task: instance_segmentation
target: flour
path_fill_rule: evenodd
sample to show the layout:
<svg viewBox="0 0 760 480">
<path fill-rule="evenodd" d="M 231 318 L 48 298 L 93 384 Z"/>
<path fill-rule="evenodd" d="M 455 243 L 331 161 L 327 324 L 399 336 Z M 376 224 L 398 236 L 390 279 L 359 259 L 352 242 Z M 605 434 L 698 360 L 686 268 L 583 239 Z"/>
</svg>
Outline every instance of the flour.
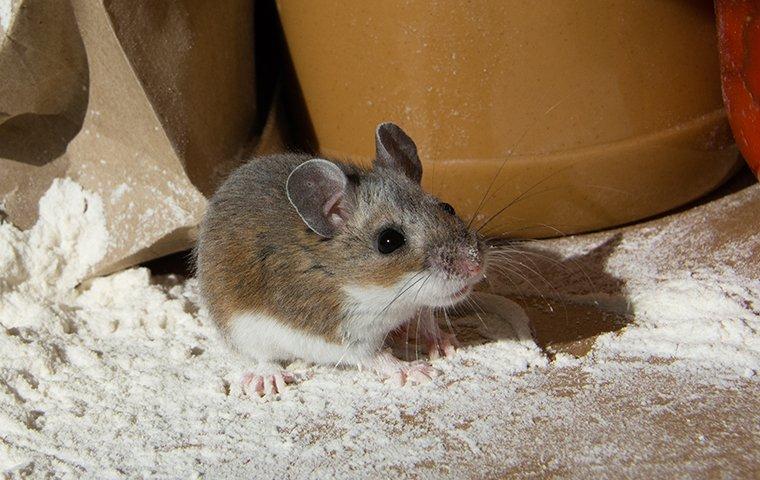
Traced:
<svg viewBox="0 0 760 480">
<path fill-rule="evenodd" d="M 7 32 L 10 26 L 11 21 L 13 13 L 13 0 L 0 0 L 0 25 L 3 31 Z"/>
<path fill-rule="evenodd" d="M 648 282 L 630 282 L 628 292 L 631 308 L 636 319 L 635 325 L 628 327 L 620 335 L 610 334 L 600 337 L 595 344 L 595 354 L 600 355 L 620 354 L 683 360 L 689 360 L 691 365 L 700 368 L 721 366 L 748 376 L 754 375 L 760 367 L 760 281 L 743 278 L 727 269 L 720 274 L 706 269 L 689 272 L 675 272 L 667 277 Z"/>
<path fill-rule="evenodd" d="M 753 217 L 758 229 L 749 228 L 742 236 L 718 238 L 723 232 L 711 222 L 757 209 L 760 187 L 756 186 L 684 213 L 633 229 L 531 243 L 541 255 L 554 256 L 567 266 L 555 273 L 562 281 L 547 282 L 543 277 L 555 266 L 550 262 L 530 266 L 543 275 L 529 277 L 530 282 L 511 290 L 524 295 L 536 295 L 532 285 L 545 285 L 541 295 L 562 302 L 585 304 L 633 318 L 633 323 L 619 332 L 608 333 L 597 338 L 592 355 L 584 360 L 586 365 L 612 358 L 661 359 L 674 362 L 679 367 L 699 370 L 716 369 L 753 377 L 760 369 L 760 278 L 747 275 L 760 269 L 760 221 Z M 508 295 L 511 289 L 501 289 Z M 608 252 L 610 243 L 616 245 Z"/>
<path fill-rule="evenodd" d="M 130 184 L 125 183 L 121 183 L 115 187 L 111 193 L 110 198 L 110 202 L 112 205 L 120 202 L 125 193 L 131 190 Z"/>
<path fill-rule="evenodd" d="M 622 332 L 600 337 L 592 355 L 579 359 L 560 353 L 552 365 L 530 336 L 529 319 L 517 304 L 500 296 L 479 293 L 475 307 L 464 309 L 452 320 L 464 345 L 454 358 L 434 361 L 440 373 L 431 384 L 410 388 L 394 388 L 370 373 L 300 364 L 288 366 L 300 379 L 275 402 L 245 397 L 240 390 L 237 376 L 250 365 L 232 354 L 212 325 L 199 298 L 196 281 L 174 276 L 152 277 L 146 268 L 135 268 L 79 284 L 105 253 L 109 238 L 101 200 L 69 180 L 56 180 L 40 202 L 39 222 L 25 233 L 6 223 L 0 225 L 0 472 L 13 476 L 72 478 L 160 477 L 165 478 L 286 478 L 487 477 L 557 473 L 566 465 L 581 479 L 614 464 L 629 476 L 636 459 L 652 458 L 652 476 L 670 473 L 668 451 L 693 449 L 693 438 L 703 437 L 707 451 L 684 467 L 683 476 L 708 467 L 713 456 L 727 454 L 721 443 L 729 440 L 707 419 L 681 436 L 660 432 L 644 421 L 631 421 L 631 409 L 646 417 L 659 416 L 661 425 L 684 423 L 660 408 L 661 386 L 671 383 L 699 398 L 699 402 L 682 401 L 698 416 L 709 417 L 730 408 L 724 401 L 727 395 L 749 416 L 758 390 L 756 380 L 735 375 L 757 370 L 758 284 L 726 270 L 665 271 L 640 256 L 642 238 L 626 240 L 609 260 L 607 269 L 627 279 L 625 297 L 598 295 L 609 308 L 630 307 L 636 321 Z M 753 419 L 736 415 L 720 424 L 734 436 L 752 438 Z M 650 364 L 640 358 L 668 356 L 699 369 Z M 699 373 L 705 364 L 728 379 L 729 390 L 712 382 L 713 374 Z M 728 465 L 725 471 L 736 472 L 753 462 L 751 454 Z M 592 301 L 589 293 L 566 297 L 571 301 Z M 629 434 L 648 441 L 647 445 L 628 442 Z"/>
<path fill-rule="evenodd" d="M 705 245 L 716 242 L 714 237 L 718 232 L 706 222 L 708 211 L 722 205 L 724 215 L 731 215 L 730 209 L 743 208 L 742 195 L 737 198 L 730 197 L 707 206 L 702 213 L 691 212 L 685 216 L 688 223 L 667 222 L 657 228 L 645 228 L 633 235 L 625 237 L 607 263 L 606 272 L 625 280 L 624 296 L 635 322 L 620 334 L 609 334 L 597 339 L 595 353 L 602 355 L 616 354 L 683 360 L 682 365 L 697 368 L 724 368 L 743 375 L 753 376 L 760 368 L 760 279 L 746 277 L 736 272 L 728 262 L 758 262 L 750 257 L 760 244 L 760 236 L 755 232 L 748 238 L 736 238 L 733 244 L 724 244 L 708 257 L 702 254 Z M 745 199 L 758 190 L 744 192 Z M 674 255 L 673 244 L 682 249 Z"/>
<path fill-rule="evenodd" d="M 3 269 L 0 318 L 4 332 L 0 337 L 0 381 L 1 469 L 18 472 L 56 471 L 59 475 L 77 477 L 82 474 L 119 475 L 119 466 L 129 465 L 128 472 L 148 472 L 157 465 L 174 472 L 175 465 L 150 453 L 176 442 L 194 444 L 196 435 L 210 436 L 207 454 L 226 456 L 244 440 L 258 444 L 254 451 L 274 457 L 291 450 L 293 439 L 279 446 L 270 445 L 277 430 L 289 427 L 300 415 L 322 423 L 335 416 L 350 421 L 356 414 L 379 415 L 358 407 L 374 397 L 373 409 L 391 407 L 384 398 L 425 400 L 410 408 L 425 406 L 449 410 L 457 405 L 438 397 L 444 382 L 460 382 L 449 390 L 466 395 L 467 385 L 461 382 L 465 364 L 501 378 L 548 362 L 530 337 L 527 318 L 514 303 L 499 297 L 484 295 L 477 313 L 463 314 L 460 324 L 475 341 L 501 340 L 463 351 L 456 361 L 438 365 L 446 375 L 420 390 L 391 388 L 369 373 L 302 365 L 293 367 L 303 381 L 272 405 L 241 396 L 237 375 L 249 365 L 231 354 L 220 338 L 197 297 L 195 282 L 172 277 L 152 278 L 144 267 L 132 269 L 77 285 L 105 253 L 108 239 L 101 201 L 69 180 L 57 180 L 41 200 L 39 222 L 27 232 L 20 232 L 7 222 L 0 227 L 0 265 Z M 262 419 L 252 431 L 224 434 L 217 440 L 219 426 L 252 417 Z M 341 445 L 323 444 L 307 454 L 317 469 L 325 454 Z M 486 311 L 491 306 L 514 316 L 514 329 L 508 320 Z M 387 446 L 377 452 L 377 460 L 388 454 Z M 378 432 L 380 441 L 393 431 Z M 419 441 L 432 443 L 434 436 Z M 425 461 L 426 456 L 408 461 Z"/>
</svg>

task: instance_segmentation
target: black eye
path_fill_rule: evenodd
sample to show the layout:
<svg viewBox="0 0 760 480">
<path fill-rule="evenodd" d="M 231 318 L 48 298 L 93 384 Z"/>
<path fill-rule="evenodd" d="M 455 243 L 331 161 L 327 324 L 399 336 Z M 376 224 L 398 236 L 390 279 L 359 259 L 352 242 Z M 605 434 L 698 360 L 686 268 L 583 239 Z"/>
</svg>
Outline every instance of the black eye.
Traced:
<svg viewBox="0 0 760 480">
<path fill-rule="evenodd" d="M 437 205 L 447 213 L 451 215 L 455 215 L 455 209 L 448 203 L 442 202 Z"/>
<path fill-rule="evenodd" d="M 377 248 L 380 253 L 385 254 L 389 254 L 396 250 L 405 244 L 405 238 L 403 234 L 394 228 L 386 228 L 380 232 L 377 241 Z"/>
</svg>

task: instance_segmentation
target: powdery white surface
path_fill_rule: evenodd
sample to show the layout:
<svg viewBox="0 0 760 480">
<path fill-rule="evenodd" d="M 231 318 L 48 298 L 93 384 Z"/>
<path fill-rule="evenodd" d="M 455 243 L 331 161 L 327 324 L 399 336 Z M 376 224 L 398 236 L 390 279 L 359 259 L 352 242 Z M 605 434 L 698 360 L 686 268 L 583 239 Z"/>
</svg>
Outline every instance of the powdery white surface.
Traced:
<svg viewBox="0 0 760 480">
<path fill-rule="evenodd" d="M 597 355 L 617 354 L 688 360 L 687 366 L 703 367 L 720 366 L 750 377 L 756 375 L 760 367 L 760 315 L 751 308 L 760 308 L 760 281 L 741 277 L 727 268 L 722 272 L 715 272 L 707 269 L 671 272 L 667 277 L 648 282 L 629 282 L 629 300 L 636 322 L 619 334 L 608 334 L 597 339 L 594 350 Z"/>
<path fill-rule="evenodd" d="M 463 478 L 502 475 L 558 475 L 584 477 L 617 465 L 619 473 L 662 474 L 702 472 L 734 454 L 724 471 L 741 476 L 754 461 L 752 453 L 733 452 L 729 438 L 758 438 L 758 416 L 751 407 L 758 392 L 756 378 L 737 378 L 735 365 L 751 370 L 757 358 L 756 319 L 716 292 L 728 288 L 742 299 L 746 293 L 732 276 L 722 276 L 718 287 L 712 274 L 666 276 L 667 289 L 629 281 L 635 312 L 643 317 L 621 335 L 607 337 L 594 356 L 579 360 L 561 354 L 552 366 L 530 338 L 527 317 L 517 305 L 503 297 L 481 294 L 478 308 L 454 320 L 465 346 L 454 359 L 434 362 L 441 373 L 431 384 L 404 389 L 386 385 L 370 373 L 291 364 L 301 381 L 274 402 L 240 396 L 236 374 L 248 366 L 225 348 L 200 304 L 194 281 L 173 277 L 151 278 L 147 269 L 135 268 L 74 287 L 102 256 L 108 242 L 101 201 L 69 181 L 56 181 L 40 202 L 40 222 L 27 233 L 0 224 L 0 372 L 0 470 L 7 475 L 72 478 L 152 477 L 173 478 L 340 478 L 408 476 Z M 687 368 L 674 377 L 671 367 L 632 361 L 612 362 L 615 351 L 631 357 L 676 351 L 686 362 L 707 348 L 715 358 L 728 354 L 733 359 L 707 375 Z M 678 303 L 693 299 L 693 287 L 698 286 L 701 302 L 686 309 L 670 308 L 659 318 L 656 310 L 667 306 L 666 296 L 675 292 Z M 687 425 L 676 412 L 686 404 L 704 421 Z M 693 450 L 697 441 L 699 454 L 685 460 L 672 452 Z M 714 337 L 723 318 L 731 335 Z M 578 383 L 578 367 L 589 371 L 588 379 Z M 669 423 L 686 429 L 684 435 L 674 435 Z M 668 382 L 676 384 L 680 394 L 673 398 Z M 691 332 L 685 327 L 694 314 Z M 748 325 L 738 329 L 739 318 Z M 637 437 L 644 445 L 629 442 Z"/>
<path fill-rule="evenodd" d="M 10 26 L 12 16 L 13 12 L 13 0 L 0 0 L 0 25 L 3 31 L 7 32 Z"/>
<path fill-rule="evenodd" d="M 749 225 L 747 236 L 727 240 L 716 238 L 723 233 L 710 224 L 721 217 L 735 215 L 740 211 L 756 211 L 760 200 L 760 186 L 756 185 L 735 194 L 676 216 L 659 220 L 641 228 L 536 243 L 542 253 L 554 255 L 579 272 L 594 271 L 594 264 L 600 262 L 592 253 L 611 241 L 618 242 L 604 262 L 604 274 L 622 285 L 617 291 L 587 292 L 597 280 L 582 275 L 553 288 L 546 288 L 542 295 L 568 301 L 594 305 L 598 308 L 629 316 L 636 321 L 620 332 L 607 333 L 595 341 L 593 356 L 597 360 L 613 357 L 662 358 L 676 361 L 683 368 L 719 368 L 752 378 L 760 369 L 760 278 L 738 272 L 734 265 L 751 274 L 760 271 L 760 221 L 755 217 L 756 229 Z M 533 279 L 534 284 L 541 284 L 541 279 Z M 530 289 L 522 289 L 522 293 L 531 293 Z"/>
</svg>

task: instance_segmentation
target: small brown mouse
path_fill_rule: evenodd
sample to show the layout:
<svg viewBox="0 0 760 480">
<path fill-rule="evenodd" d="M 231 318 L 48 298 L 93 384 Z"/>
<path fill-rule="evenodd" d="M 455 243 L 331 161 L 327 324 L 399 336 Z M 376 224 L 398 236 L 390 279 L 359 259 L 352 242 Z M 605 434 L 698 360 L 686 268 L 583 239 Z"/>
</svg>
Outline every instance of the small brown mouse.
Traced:
<svg viewBox="0 0 760 480">
<path fill-rule="evenodd" d="M 486 257 L 484 241 L 461 220 L 449 206 L 421 189 L 422 167 L 414 142 L 397 125 L 385 122 L 375 129 L 376 157 L 372 169 L 300 154 L 284 154 L 255 158 L 232 173 L 211 198 L 200 231 L 196 251 L 198 280 L 210 314 L 233 348 L 257 363 L 243 378 L 244 389 L 261 395 L 279 392 L 295 379 L 278 362 L 299 359 L 322 364 L 347 365 L 371 369 L 406 384 L 427 381 L 435 373 L 428 363 L 405 363 L 383 350 L 386 337 L 412 320 L 419 321 L 431 354 L 452 354 L 454 337 L 440 330 L 432 310 L 452 306 L 464 300 L 484 276 Z"/>
</svg>

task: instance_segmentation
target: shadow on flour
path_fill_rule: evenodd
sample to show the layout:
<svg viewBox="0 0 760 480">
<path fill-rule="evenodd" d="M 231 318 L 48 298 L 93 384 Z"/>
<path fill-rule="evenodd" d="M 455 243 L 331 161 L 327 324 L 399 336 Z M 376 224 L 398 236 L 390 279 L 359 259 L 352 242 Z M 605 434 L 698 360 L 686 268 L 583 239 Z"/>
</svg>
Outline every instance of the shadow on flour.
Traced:
<svg viewBox="0 0 760 480">
<path fill-rule="evenodd" d="M 558 353 L 566 353 L 578 357 L 588 353 L 599 335 L 620 330 L 630 323 L 631 317 L 625 295 L 625 281 L 609 274 L 606 270 L 608 260 L 621 243 L 622 237 L 619 233 L 611 236 L 596 247 L 584 253 L 566 258 L 561 257 L 541 247 L 544 241 L 535 241 L 518 244 L 503 244 L 503 248 L 508 252 L 506 268 L 495 269 L 486 289 L 509 298 L 520 306 L 528 316 L 535 341 L 551 358 Z"/>
</svg>

